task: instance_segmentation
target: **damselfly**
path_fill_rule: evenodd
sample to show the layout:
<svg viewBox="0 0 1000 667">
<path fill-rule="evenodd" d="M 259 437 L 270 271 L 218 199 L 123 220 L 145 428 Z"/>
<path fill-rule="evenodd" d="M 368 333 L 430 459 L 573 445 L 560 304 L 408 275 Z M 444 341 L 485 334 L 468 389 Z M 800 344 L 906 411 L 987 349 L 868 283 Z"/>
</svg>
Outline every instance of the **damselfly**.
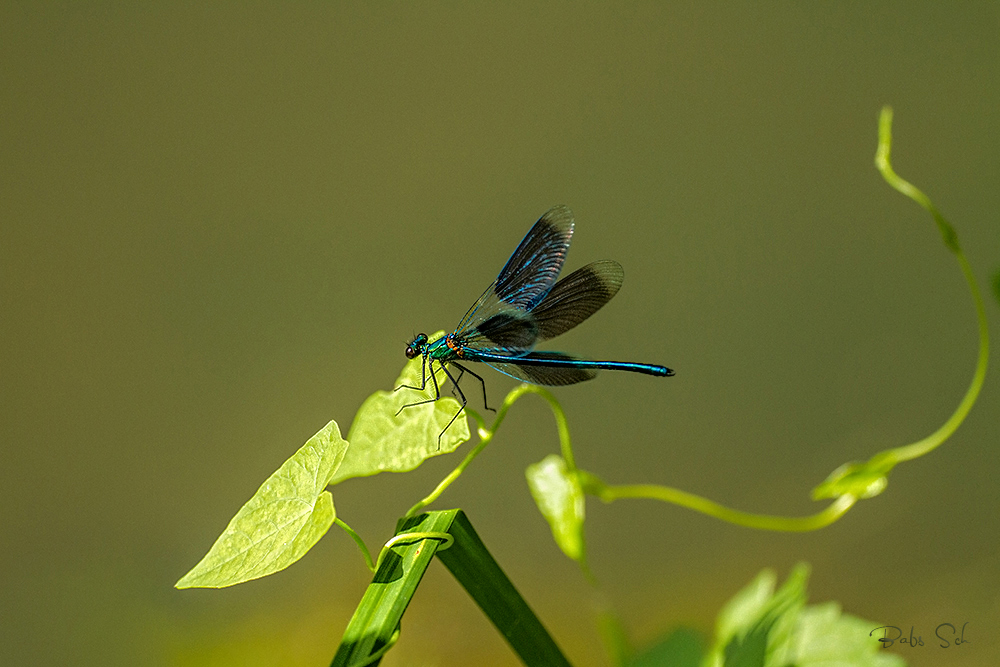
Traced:
<svg viewBox="0 0 1000 667">
<path fill-rule="evenodd" d="M 399 410 L 440 399 L 440 389 L 433 366 L 436 361 L 460 396 L 461 407 L 442 432 L 446 431 L 465 408 L 467 400 L 458 382 L 466 372 L 483 385 L 485 403 L 484 379 L 459 362 L 480 362 L 519 380 L 539 385 L 568 385 L 592 379 L 598 370 L 630 371 L 661 377 L 671 376 L 675 372 L 665 366 L 632 362 L 587 360 L 559 352 L 534 351 L 535 344 L 564 333 L 584 321 L 615 296 L 622 284 L 624 273 L 620 264 L 611 260 L 600 260 L 587 265 L 556 282 L 564 262 L 574 229 L 572 212 L 565 206 L 556 206 L 544 214 L 529 231 L 494 281 L 468 311 L 453 332 L 432 341 L 422 332 L 405 347 L 406 358 L 424 357 L 421 387 L 405 385 L 396 388 L 425 389 L 429 375 L 434 386 L 435 398 L 406 405 Z M 456 379 L 447 368 L 449 364 L 461 370 Z"/>
</svg>

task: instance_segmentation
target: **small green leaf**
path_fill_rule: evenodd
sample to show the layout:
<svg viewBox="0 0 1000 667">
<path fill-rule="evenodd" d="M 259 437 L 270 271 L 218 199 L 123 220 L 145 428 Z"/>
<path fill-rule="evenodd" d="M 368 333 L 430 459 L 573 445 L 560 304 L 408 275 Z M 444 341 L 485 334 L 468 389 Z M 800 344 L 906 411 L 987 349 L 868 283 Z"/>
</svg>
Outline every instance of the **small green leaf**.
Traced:
<svg viewBox="0 0 1000 667">
<path fill-rule="evenodd" d="M 325 488 L 344 457 L 349 445 L 341 436 L 337 422 L 331 421 L 308 441 L 274 473 L 265 482 L 251 499 L 241 508 L 203 559 L 174 585 L 178 588 L 205 587 L 225 587 L 268 575 L 286 568 L 304 555 L 332 525 L 335 514 L 332 496 Z"/>
<path fill-rule="evenodd" d="M 458 417 L 438 440 L 440 434 L 459 411 L 461 405 L 454 398 L 442 396 L 439 400 L 399 410 L 405 405 L 431 399 L 435 396 L 434 384 L 428 374 L 424 391 L 403 388 L 396 391 L 379 391 L 370 396 L 358 410 L 348 436 L 351 446 L 349 452 L 332 480 L 334 484 L 353 477 L 369 476 L 382 472 L 402 472 L 413 470 L 430 457 L 452 452 L 471 437 L 467 421 L 464 415 Z M 406 364 L 394 386 L 421 386 L 423 358 L 417 357 Z M 441 388 L 448 380 L 435 362 L 437 382 Z M 437 332 L 430 340 L 441 337 L 444 332 Z"/>
<path fill-rule="evenodd" d="M 585 555 L 585 546 L 583 534 L 583 526 L 585 511 L 585 497 L 575 474 L 568 471 L 564 459 L 557 455 L 550 455 L 538 463 L 527 466 L 526 475 L 531 493 L 540 511 L 550 525 L 554 538 L 558 545 L 569 558 L 582 563 Z"/>
</svg>

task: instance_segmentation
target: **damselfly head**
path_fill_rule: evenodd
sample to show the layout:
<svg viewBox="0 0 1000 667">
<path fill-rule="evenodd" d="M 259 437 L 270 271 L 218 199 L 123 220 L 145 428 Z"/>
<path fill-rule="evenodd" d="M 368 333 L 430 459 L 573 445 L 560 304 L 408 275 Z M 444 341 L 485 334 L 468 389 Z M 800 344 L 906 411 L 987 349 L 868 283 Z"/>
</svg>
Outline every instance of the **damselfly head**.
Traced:
<svg viewBox="0 0 1000 667">
<path fill-rule="evenodd" d="M 413 359 L 420 355 L 423 351 L 428 339 L 427 335 L 423 333 L 419 333 L 407 346 L 405 350 L 405 356 L 409 359 Z"/>
</svg>

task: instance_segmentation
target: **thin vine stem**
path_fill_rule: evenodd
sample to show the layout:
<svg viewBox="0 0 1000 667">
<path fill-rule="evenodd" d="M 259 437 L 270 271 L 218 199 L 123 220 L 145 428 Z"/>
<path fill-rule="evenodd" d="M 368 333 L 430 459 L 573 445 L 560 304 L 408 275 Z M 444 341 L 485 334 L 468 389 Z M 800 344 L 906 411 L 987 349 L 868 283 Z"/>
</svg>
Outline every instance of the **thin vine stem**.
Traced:
<svg viewBox="0 0 1000 667">
<path fill-rule="evenodd" d="M 967 391 L 952 415 L 933 433 L 913 443 L 879 452 L 866 464 L 857 466 L 857 473 L 868 471 L 874 495 L 884 488 L 886 475 L 897 463 L 923 456 L 942 444 L 954 433 L 970 412 L 978 397 L 985 380 L 989 354 L 989 335 L 984 303 L 972 269 L 959 244 L 956 231 L 923 192 L 896 174 L 890 163 L 892 110 L 887 106 L 882 109 L 879 124 L 879 143 L 875 159 L 876 166 L 889 185 L 919 204 L 931 214 L 948 249 L 955 255 L 969 288 L 978 320 L 979 350 L 975 371 Z M 827 526 L 842 517 L 860 498 L 854 493 L 840 493 L 827 508 L 814 515 L 798 518 L 746 513 L 730 509 L 707 499 L 673 488 L 657 485 L 608 485 L 594 475 L 581 472 L 581 479 L 586 490 L 606 502 L 621 498 L 651 498 L 673 503 L 735 524 L 756 528 L 780 531 L 809 531 Z"/>
<path fill-rule="evenodd" d="M 487 428 L 483 418 L 477 411 L 467 408 L 466 412 L 478 425 L 477 431 L 480 441 L 450 473 L 437 485 L 433 491 L 410 508 L 403 517 L 407 518 L 416 515 L 425 507 L 436 500 L 465 470 L 486 447 L 491 441 L 506 417 L 511 406 L 524 395 L 531 393 L 539 395 L 548 402 L 555 416 L 562 454 L 570 469 L 575 471 L 569 433 L 568 423 L 561 407 L 551 392 L 537 385 L 522 384 L 508 393 L 499 409 L 491 426 Z"/>
<path fill-rule="evenodd" d="M 813 515 L 805 517 L 786 517 L 751 513 L 734 510 L 700 496 L 666 486 L 647 484 L 625 485 L 606 485 L 598 480 L 598 484 L 588 483 L 587 490 L 606 502 L 624 498 L 644 498 L 658 500 L 681 506 L 730 523 L 751 528 L 785 532 L 804 532 L 817 530 L 833 523 L 846 513 L 858 500 L 854 496 L 844 495 L 837 498 L 823 510 Z"/>
<path fill-rule="evenodd" d="M 370 571 L 374 573 L 376 569 L 375 564 L 362 538 L 347 524 L 338 517 L 334 518 L 334 524 L 341 528 L 354 540 L 366 561 L 366 565 Z"/>
<path fill-rule="evenodd" d="M 930 213 L 938 227 L 946 246 L 955 255 L 970 290 L 978 320 L 979 350 L 976 369 L 968 390 L 951 417 L 933 433 L 914 443 L 882 452 L 878 457 L 878 461 L 895 463 L 916 458 L 930 452 L 950 437 L 967 416 L 977 399 L 985 380 L 989 355 L 989 334 L 984 303 L 972 269 L 959 244 L 956 232 L 953 227 L 933 204 L 927 195 L 895 172 L 890 161 L 892 136 L 891 132 L 893 113 L 891 107 L 886 106 L 881 109 L 879 124 L 879 143 L 875 159 L 876 167 L 889 185 L 917 203 Z"/>
</svg>

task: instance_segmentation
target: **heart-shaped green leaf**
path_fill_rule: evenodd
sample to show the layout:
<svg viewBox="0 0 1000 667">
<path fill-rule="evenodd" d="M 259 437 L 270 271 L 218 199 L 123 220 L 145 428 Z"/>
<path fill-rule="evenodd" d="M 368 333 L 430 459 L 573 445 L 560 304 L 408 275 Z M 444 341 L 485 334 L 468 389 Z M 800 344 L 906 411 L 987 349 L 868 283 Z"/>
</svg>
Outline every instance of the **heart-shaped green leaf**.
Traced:
<svg viewBox="0 0 1000 667">
<path fill-rule="evenodd" d="M 335 518 L 332 495 L 325 489 L 344 457 L 349 445 L 341 436 L 337 422 L 331 421 L 270 476 L 251 499 L 238 511 L 225 530 L 202 560 L 176 584 L 176 588 L 207 587 L 225 587 L 268 575 L 288 567 L 308 551 L 331 526 Z"/>
</svg>

